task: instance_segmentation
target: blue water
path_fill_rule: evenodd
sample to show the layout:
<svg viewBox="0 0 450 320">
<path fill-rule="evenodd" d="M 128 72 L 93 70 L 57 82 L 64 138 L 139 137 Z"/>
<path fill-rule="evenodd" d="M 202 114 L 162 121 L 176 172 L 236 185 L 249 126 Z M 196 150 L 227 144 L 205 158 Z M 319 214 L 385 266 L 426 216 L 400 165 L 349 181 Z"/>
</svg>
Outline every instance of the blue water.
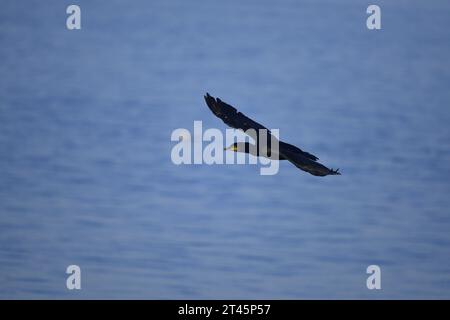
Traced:
<svg viewBox="0 0 450 320">
<path fill-rule="evenodd" d="M 0 4 L 0 298 L 147 298 L 151 299 L 210 298 L 326 298 L 450 298 L 450 3 L 446 1 L 376 1 L 382 10 L 382 30 L 370 31 L 365 27 L 367 3 L 359 1 L 208 1 L 76 1 L 82 11 L 82 30 L 66 30 L 66 7 L 74 1 L 5 1 Z M 170 158 L 172 129 L 181 128 L 193 129 L 193 120 L 202 120 L 204 128 L 227 128 L 207 109 L 202 96 L 207 91 L 225 100 L 269 128 L 280 128 L 280 138 L 320 157 L 322 164 L 341 169 L 343 176 L 313 177 L 283 161 L 277 176 L 261 176 L 256 165 L 174 165 Z M 372 264 L 380 265 L 382 290 L 366 289 L 366 268 Z M 70 291 L 66 289 L 67 265 L 80 265 L 82 289 Z"/>
</svg>

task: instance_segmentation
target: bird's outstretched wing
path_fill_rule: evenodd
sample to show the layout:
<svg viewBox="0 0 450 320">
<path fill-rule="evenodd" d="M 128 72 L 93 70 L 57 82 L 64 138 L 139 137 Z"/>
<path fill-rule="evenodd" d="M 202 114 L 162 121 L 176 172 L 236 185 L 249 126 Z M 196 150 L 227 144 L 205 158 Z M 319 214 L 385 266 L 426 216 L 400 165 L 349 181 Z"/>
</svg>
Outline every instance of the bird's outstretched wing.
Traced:
<svg viewBox="0 0 450 320">
<path fill-rule="evenodd" d="M 249 118 L 240 112 L 235 108 L 219 99 L 210 96 L 208 92 L 204 98 L 206 103 L 211 111 L 226 124 L 232 128 L 239 129 L 245 131 L 249 129 L 255 129 L 258 136 L 259 132 L 259 129 L 263 129 L 267 130 L 268 145 L 269 144 L 270 132 L 267 128 L 253 120 Z M 278 147 L 285 149 L 291 153 L 297 153 L 315 162 L 319 158 L 297 147 L 287 143 L 280 141 L 280 146 Z"/>
<path fill-rule="evenodd" d="M 214 98 L 207 93 L 206 96 L 204 96 L 206 103 L 211 111 L 226 124 L 232 128 L 239 129 L 245 131 L 249 129 L 254 129 L 258 133 L 259 129 L 263 129 L 267 130 L 268 135 L 270 132 L 267 128 L 249 118 L 230 105 L 222 101 L 218 98 Z"/>
</svg>

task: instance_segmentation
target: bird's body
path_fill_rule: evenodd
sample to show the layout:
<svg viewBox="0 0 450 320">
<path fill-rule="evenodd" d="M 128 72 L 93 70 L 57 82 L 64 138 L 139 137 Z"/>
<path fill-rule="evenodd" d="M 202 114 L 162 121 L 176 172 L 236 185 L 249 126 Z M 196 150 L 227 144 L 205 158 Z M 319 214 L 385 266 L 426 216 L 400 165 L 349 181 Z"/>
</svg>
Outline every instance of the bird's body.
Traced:
<svg viewBox="0 0 450 320">
<path fill-rule="evenodd" d="M 211 111 L 226 124 L 233 128 L 242 130 L 253 137 L 257 143 L 256 145 L 248 142 L 236 142 L 227 149 L 237 152 L 248 153 L 258 157 L 261 156 L 275 160 L 288 160 L 298 168 L 311 174 L 316 176 L 337 175 L 341 174 L 336 170 L 330 169 L 319 163 L 317 157 L 293 145 L 280 141 L 271 134 L 269 130 L 260 124 L 250 119 L 230 105 L 222 101 L 218 98 L 214 98 L 207 93 L 204 97 L 207 104 Z M 271 146 L 273 141 L 278 142 L 278 148 Z"/>
</svg>

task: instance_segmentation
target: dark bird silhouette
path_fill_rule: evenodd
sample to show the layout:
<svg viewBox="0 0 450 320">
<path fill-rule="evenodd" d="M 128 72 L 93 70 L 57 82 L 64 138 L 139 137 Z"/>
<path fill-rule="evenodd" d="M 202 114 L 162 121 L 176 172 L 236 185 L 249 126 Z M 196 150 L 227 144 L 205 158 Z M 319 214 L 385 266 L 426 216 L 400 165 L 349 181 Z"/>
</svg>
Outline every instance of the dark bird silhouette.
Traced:
<svg viewBox="0 0 450 320">
<path fill-rule="evenodd" d="M 240 152 L 249 153 L 255 156 L 262 156 L 273 159 L 282 160 L 288 160 L 298 168 L 311 174 L 317 176 L 336 175 L 340 175 L 339 169 L 336 170 L 330 169 L 319 163 L 317 157 L 293 145 L 279 141 L 278 151 L 271 147 L 271 138 L 273 142 L 277 140 L 270 132 L 267 128 L 246 116 L 230 105 L 217 98 L 212 97 L 207 93 L 204 97 L 207 105 L 212 112 L 226 124 L 233 128 L 242 130 L 256 140 L 257 146 L 248 142 L 237 142 L 224 150 L 231 150 L 235 152 Z M 263 139 L 268 139 L 264 145 L 268 147 L 263 148 L 261 154 L 259 145 Z M 265 132 L 265 137 L 260 133 Z"/>
</svg>

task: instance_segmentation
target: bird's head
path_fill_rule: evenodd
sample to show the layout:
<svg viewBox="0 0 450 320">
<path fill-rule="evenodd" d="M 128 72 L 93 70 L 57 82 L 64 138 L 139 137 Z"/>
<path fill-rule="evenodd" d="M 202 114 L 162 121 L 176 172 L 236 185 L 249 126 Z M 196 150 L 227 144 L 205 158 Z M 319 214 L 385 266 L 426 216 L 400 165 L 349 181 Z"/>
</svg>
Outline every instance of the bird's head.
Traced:
<svg viewBox="0 0 450 320">
<path fill-rule="evenodd" d="M 236 142 L 226 148 L 223 149 L 226 150 L 230 150 L 234 152 L 240 152 L 249 153 L 250 151 L 250 145 L 252 145 L 248 142 Z"/>
</svg>

